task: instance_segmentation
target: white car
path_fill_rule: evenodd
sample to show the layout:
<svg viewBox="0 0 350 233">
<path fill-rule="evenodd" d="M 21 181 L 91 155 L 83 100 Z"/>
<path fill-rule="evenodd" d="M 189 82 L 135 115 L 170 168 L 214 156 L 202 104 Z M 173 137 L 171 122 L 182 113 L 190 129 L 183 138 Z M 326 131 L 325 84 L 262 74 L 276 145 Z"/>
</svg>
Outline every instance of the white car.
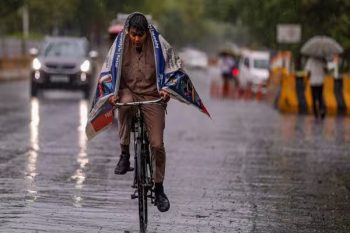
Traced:
<svg viewBox="0 0 350 233">
<path fill-rule="evenodd" d="M 240 86 L 244 88 L 251 84 L 253 92 L 260 86 L 266 86 L 269 76 L 270 60 L 270 56 L 269 52 L 263 51 L 242 51 L 239 67 L 240 72 L 238 77 Z"/>
<path fill-rule="evenodd" d="M 207 68 L 208 64 L 208 57 L 206 53 L 192 48 L 186 48 L 179 52 L 179 56 L 181 59 L 184 65 L 184 66 L 196 68 Z"/>
</svg>

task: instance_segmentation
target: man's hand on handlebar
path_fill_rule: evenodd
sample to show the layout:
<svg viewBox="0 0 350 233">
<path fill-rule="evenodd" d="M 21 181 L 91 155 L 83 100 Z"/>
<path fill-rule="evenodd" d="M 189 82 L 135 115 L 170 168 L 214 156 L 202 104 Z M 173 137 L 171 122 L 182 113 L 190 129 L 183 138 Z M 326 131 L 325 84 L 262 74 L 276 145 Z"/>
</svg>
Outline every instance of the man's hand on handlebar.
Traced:
<svg viewBox="0 0 350 233">
<path fill-rule="evenodd" d="M 110 96 L 108 100 L 110 104 L 114 106 L 114 104 L 115 106 L 118 101 L 119 101 L 119 97 L 114 95 L 113 95 L 111 96 Z"/>
<path fill-rule="evenodd" d="M 160 90 L 159 92 L 160 96 L 164 99 L 165 102 L 168 102 L 170 100 L 170 96 L 169 93 L 163 90 Z"/>
</svg>

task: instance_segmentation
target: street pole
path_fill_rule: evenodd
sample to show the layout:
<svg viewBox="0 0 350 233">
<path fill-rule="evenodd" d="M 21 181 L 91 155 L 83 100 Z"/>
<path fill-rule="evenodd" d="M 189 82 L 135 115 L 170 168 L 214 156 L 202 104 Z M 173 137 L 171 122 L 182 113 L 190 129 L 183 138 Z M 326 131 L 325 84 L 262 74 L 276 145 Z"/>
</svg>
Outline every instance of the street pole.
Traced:
<svg viewBox="0 0 350 233">
<path fill-rule="evenodd" d="M 28 38 L 29 34 L 29 16 L 28 5 L 26 1 L 22 9 L 22 55 L 25 56 L 26 54 L 26 42 Z"/>
</svg>

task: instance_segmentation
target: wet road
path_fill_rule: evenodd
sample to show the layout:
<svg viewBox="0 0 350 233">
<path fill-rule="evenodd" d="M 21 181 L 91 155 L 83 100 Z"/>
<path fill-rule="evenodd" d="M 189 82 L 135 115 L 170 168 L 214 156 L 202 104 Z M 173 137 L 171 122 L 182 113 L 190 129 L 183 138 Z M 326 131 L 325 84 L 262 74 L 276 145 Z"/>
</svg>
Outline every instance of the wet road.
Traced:
<svg viewBox="0 0 350 233">
<path fill-rule="evenodd" d="M 350 232 L 350 202 L 349 198 L 350 184 L 350 118 L 327 118 L 323 123 L 314 121 L 311 116 L 281 115 L 266 104 L 256 102 L 210 99 L 205 72 L 192 71 L 193 79 L 213 118 L 209 119 L 195 109 L 173 101 L 169 105 L 166 131 L 167 167 L 165 188 L 172 205 L 169 212 L 161 214 L 154 208 L 150 209 L 150 218 L 149 232 L 185 233 L 250 232 Z M 30 100 L 27 81 L 0 83 L 0 232 L 8 233 L 37 232 L 107 233 L 114 232 L 138 232 L 137 200 L 130 200 L 132 173 L 117 177 L 112 173 L 120 151 L 115 126 L 111 128 L 90 142 L 87 141 L 84 133 L 88 104 L 79 93 L 49 91 L 39 98 Z"/>
</svg>

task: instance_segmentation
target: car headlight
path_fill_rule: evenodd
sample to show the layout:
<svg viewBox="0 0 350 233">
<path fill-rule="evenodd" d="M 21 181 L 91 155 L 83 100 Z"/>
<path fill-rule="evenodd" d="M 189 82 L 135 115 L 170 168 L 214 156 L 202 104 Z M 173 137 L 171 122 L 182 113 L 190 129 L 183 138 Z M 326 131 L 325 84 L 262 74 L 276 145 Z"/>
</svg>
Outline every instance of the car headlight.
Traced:
<svg viewBox="0 0 350 233">
<path fill-rule="evenodd" d="M 34 58 L 32 62 L 32 68 L 35 70 L 40 70 L 41 66 L 41 63 L 38 58 Z"/>
<path fill-rule="evenodd" d="M 88 60 L 86 60 L 81 64 L 80 69 L 82 72 L 88 72 L 90 69 L 90 61 Z"/>
</svg>

